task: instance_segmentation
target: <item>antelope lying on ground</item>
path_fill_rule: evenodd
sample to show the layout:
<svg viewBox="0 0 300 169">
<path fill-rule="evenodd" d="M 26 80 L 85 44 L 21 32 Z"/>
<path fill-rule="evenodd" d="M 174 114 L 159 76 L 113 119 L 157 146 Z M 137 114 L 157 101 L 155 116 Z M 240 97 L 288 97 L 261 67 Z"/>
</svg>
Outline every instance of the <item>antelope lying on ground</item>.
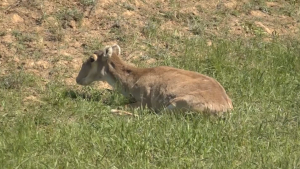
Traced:
<svg viewBox="0 0 300 169">
<path fill-rule="evenodd" d="M 80 71 L 76 79 L 76 82 L 81 85 L 88 85 L 95 81 L 106 81 L 113 87 L 120 90 L 125 97 L 133 97 L 137 102 L 129 105 L 132 109 L 137 106 L 143 107 L 147 107 L 157 112 L 160 111 L 187 111 L 206 112 L 212 114 L 220 114 L 233 108 L 231 100 L 227 95 L 223 87 L 214 79 L 196 72 L 189 71 L 166 66 L 162 66 L 150 68 L 138 68 L 124 62 L 120 57 L 121 49 L 117 44 L 113 46 L 108 46 L 103 50 L 95 52 L 88 60 L 84 62 Z M 125 114 L 132 114 L 124 111 L 112 109 L 112 113 Z"/>
</svg>

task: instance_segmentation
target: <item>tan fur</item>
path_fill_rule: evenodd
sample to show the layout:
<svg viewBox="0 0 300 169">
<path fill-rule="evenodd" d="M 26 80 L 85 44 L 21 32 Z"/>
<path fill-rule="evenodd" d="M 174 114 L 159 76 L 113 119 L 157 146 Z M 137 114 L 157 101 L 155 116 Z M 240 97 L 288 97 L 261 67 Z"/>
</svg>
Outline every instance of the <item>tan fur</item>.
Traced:
<svg viewBox="0 0 300 169">
<path fill-rule="evenodd" d="M 214 79 L 196 72 L 189 71 L 166 66 L 162 66 L 150 68 L 139 68 L 126 63 L 120 58 L 120 48 L 117 44 L 113 46 L 107 47 L 104 50 L 93 53 L 98 57 L 93 56 L 83 64 L 78 76 L 76 79 L 77 83 L 83 85 L 88 85 L 94 81 L 107 81 L 112 87 L 120 89 L 123 95 L 134 97 L 137 102 L 135 105 L 145 106 L 156 111 L 166 110 L 170 111 L 174 111 L 178 110 L 183 111 L 187 111 L 208 112 L 214 114 L 218 114 L 232 109 L 233 108 L 231 100 L 227 95 L 223 87 Z M 112 110 L 114 113 L 116 110 Z"/>
</svg>

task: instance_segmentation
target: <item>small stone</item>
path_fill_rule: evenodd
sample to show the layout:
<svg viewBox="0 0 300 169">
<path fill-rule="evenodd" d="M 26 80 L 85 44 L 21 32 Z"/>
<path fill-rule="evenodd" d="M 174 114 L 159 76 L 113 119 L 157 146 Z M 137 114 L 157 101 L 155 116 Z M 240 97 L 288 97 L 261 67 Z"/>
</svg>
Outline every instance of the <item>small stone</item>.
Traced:
<svg viewBox="0 0 300 169">
<path fill-rule="evenodd" d="M 36 64 L 37 66 L 43 69 L 45 69 L 49 68 L 49 63 L 45 61 L 39 60 L 41 61 L 37 61 Z"/>
<path fill-rule="evenodd" d="M 212 45 L 212 41 L 208 40 L 207 42 L 207 46 L 211 46 Z"/>
<path fill-rule="evenodd" d="M 15 57 L 13 60 L 14 62 L 19 63 L 20 61 L 20 59 Z"/>
<path fill-rule="evenodd" d="M 12 43 L 14 38 L 12 35 L 8 34 L 4 36 L 1 38 L 1 40 L 2 42 L 7 43 Z"/>
<path fill-rule="evenodd" d="M 72 19 L 69 23 L 69 26 L 74 29 L 76 29 L 76 22 L 73 20 Z"/>
<path fill-rule="evenodd" d="M 12 22 L 15 23 L 25 22 L 24 21 L 24 19 L 17 14 L 13 14 L 12 18 Z"/>
</svg>

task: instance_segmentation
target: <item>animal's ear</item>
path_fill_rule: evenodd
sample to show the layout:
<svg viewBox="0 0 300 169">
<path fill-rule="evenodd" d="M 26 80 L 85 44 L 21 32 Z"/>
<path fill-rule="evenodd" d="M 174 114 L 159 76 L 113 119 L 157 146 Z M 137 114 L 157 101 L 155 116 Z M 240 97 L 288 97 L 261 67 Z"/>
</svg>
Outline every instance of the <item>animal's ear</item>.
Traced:
<svg viewBox="0 0 300 169">
<path fill-rule="evenodd" d="M 113 52 L 114 54 L 119 55 L 121 54 L 121 50 L 119 45 L 116 44 L 112 46 Z"/>
<path fill-rule="evenodd" d="M 107 60 L 108 59 L 112 56 L 113 52 L 113 48 L 111 46 L 107 46 L 106 48 L 105 46 L 103 57 L 103 59 Z"/>
<path fill-rule="evenodd" d="M 91 63 L 92 62 L 97 61 L 98 57 L 96 54 L 93 54 L 90 58 Z"/>
</svg>

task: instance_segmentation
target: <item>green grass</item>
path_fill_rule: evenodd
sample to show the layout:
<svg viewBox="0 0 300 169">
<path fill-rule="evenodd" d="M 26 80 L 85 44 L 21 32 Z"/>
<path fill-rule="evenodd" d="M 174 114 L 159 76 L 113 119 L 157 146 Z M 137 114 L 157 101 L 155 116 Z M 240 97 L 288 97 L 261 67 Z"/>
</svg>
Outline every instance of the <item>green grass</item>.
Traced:
<svg viewBox="0 0 300 169">
<path fill-rule="evenodd" d="M 298 55 L 300 48 L 298 40 L 265 42 L 260 39 L 240 40 L 233 41 L 216 39 L 210 47 L 205 46 L 205 39 L 193 39 L 183 39 L 182 45 L 178 47 L 182 52 L 174 57 L 159 58 L 159 65 L 168 65 L 204 73 L 217 79 L 224 85 L 233 101 L 235 108 L 231 115 L 222 120 L 197 114 L 187 115 L 172 115 L 168 114 L 158 115 L 145 111 L 138 111 L 140 118 L 119 117 L 109 113 L 110 108 L 124 104 L 127 100 L 115 92 L 98 91 L 89 86 L 81 89 L 66 87 L 57 80 L 44 85 L 41 84 L 42 79 L 36 76 L 22 72 L 16 72 L 8 76 L 1 77 L 0 86 L 0 163 L 3 168 L 300 168 L 300 125 L 299 117 L 300 93 L 299 74 L 300 68 Z M 40 101 L 27 102 L 23 100 L 34 90 Z M 179 43 L 169 38 L 169 43 Z"/>
<path fill-rule="evenodd" d="M 163 10 L 156 15 L 148 14 L 143 26 L 121 17 L 123 12 L 128 11 L 139 13 L 139 9 L 130 2 L 119 4 L 121 9 L 115 18 L 109 14 L 92 16 L 98 1 L 90 0 L 78 0 L 72 5 L 66 0 L 59 10 L 48 13 L 41 9 L 41 18 L 37 18 L 37 25 L 46 27 L 44 35 L 40 35 L 15 29 L 10 32 L 0 30 L 0 38 L 10 34 L 15 40 L 7 44 L 9 51 L 15 51 L 21 63 L 14 63 L 13 58 L 4 54 L 0 56 L 1 66 L 5 66 L 6 75 L 0 75 L 0 168 L 139 168 L 229 168 L 252 169 L 263 168 L 300 168 L 300 74 L 300 42 L 299 37 L 291 38 L 269 35 L 254 24 L 254 20 L 245 20 L 243 27 L 251 36 L 246 37 L 231 35 L 226 27 L 218 29 L 216 36 L 212 30 L 230 15 L 237 16 L 244 11 L 259 10 L 272 15 L 281 14 L 297 18 L 299 14 L 296 1 L 286 1 L 282 8 L 269 8 L 264 0 L 247 2 L 239 9 L 230 10 L 223 7 L 214 11 L 197 6 L 201 17 L 180 11 L 186 4 L 173 0 L 166 3 L 156 2 L 155 6 Z M 141 55 L 131 62 L 143 67 L 149 66 L 146 59 L 153 58 L 157 60 L 152 66 L 165 65 L 199 72 L 215 78 L 222 84 L 233 101 L 234 109 L 231 114 L 222 119 L 196 114 L 164 114 L 158 115 L 148 110 L 134 110 L 140 116 L 136 118 L 112 115 L 109 111 L 130 101 L 114 91 L 96 89 L 97 83 L 89 87 L 67 86 L 62 81 L 76 72 L 70 67 L 56 64 L 58 61 L 65 60 L 72 64 L 72 59 L 90 54 L 111 42 L 118 42 L 126 54 L 143 51 Z M 30 43 L 36 43 L 40 36 L 49 42 L 55 42 L 59 48 L 64 48 L 69 41 L 75 39 L 82 44 L 77 55 L 66 56 L 53 54 L 56 49 L 42 46 L 38 51 L 35 47 L 30 48 Z M 30 58 L 52 60 L 49 70 L 43 70 L 43 77 L 30 73 L 25 70 L 23 61 Z M 82 23 L 86 16 L 99 18 L 96 23 L 103 36 L 91 34 L 82 37 L 77 34 L 84 35 L 94 27 L 82 27 Z M 169 20 L 187 28 L 182 34 L 179 26 L 169 30 L 161 30 L 161 26 Z M 70 25 L 74 21 L 77 30 L 73 38 Z M 41 6 L 37 0 L 29 6 Z M 111 11 L 118 11 L 117 6 L 112 6 Z M 47 17 L 53 17 L 55 22 L 48 21 Z M 207 41 L 211 42 L 211 46 L 207 46 Z"/>
</svg>

